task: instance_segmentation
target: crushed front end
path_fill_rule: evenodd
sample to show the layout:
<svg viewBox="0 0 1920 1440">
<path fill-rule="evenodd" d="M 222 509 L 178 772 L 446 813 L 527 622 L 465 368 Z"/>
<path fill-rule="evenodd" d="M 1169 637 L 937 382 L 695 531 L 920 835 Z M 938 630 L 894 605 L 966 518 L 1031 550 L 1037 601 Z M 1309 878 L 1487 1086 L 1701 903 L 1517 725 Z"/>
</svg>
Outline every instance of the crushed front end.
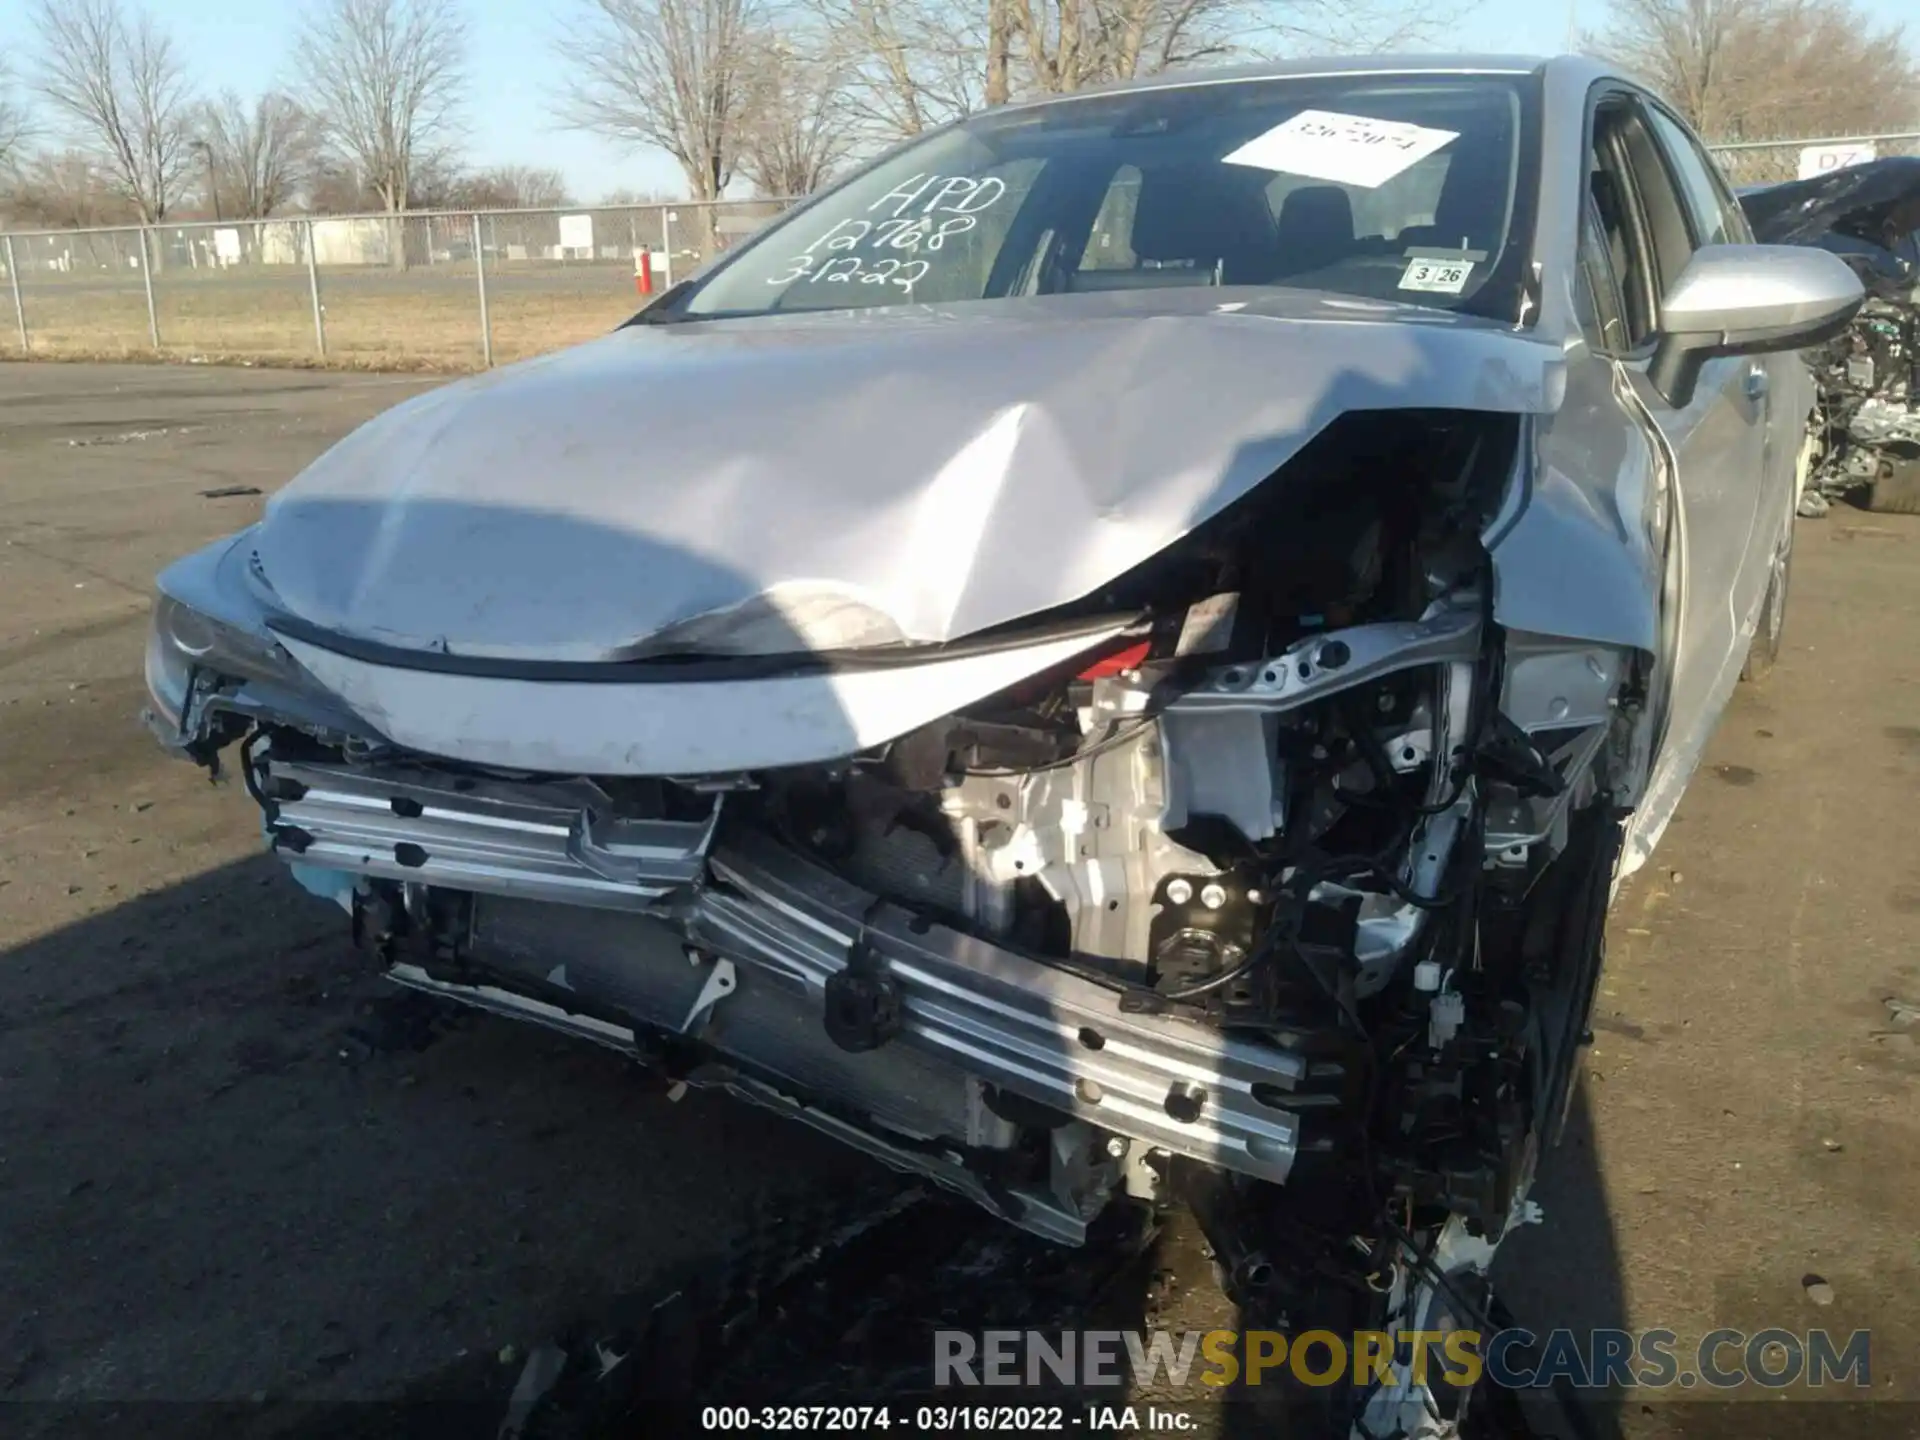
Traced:
<svg viewBox="0 0 1920 1440">
<path fill-rule="evenodd" d="M 1608 644 L 1508 630 L 1496 622 L 1488 533 L 1510 509 L 1526 432 L 1517 418 L 1396 411 L 1336 423 L 1269 482 L 1078 605 L 956 644 L 866 653 L 642 659 L 590 672 L 416 655 L 322 634 L 282 612 L 244 534 L 168 571 L 149 649 L 150 722 L 165 743 L 209 766 L 231 754 L 275 851 L 307 888 L 342 905 L 357 939 L 397 982 L 618 1048 L 689 1084 L 722 1087 L 950 1188 L 1032 1232 L 1074 1243 L 1109 1203 L 1184 1197 L 1207 1226 L 1235 1296 L 1254 1313 L 1422 1329 L 1460 1312 L 1457 1274 L 1476 1276 L 1525 1203 L 1539 1148 L 1558 1125 L 1587 1018 L 1624 815 L 1646 766 L 1644 655 Z M 1410 1379 L 1350 1397 L 1355 1409 L 1421 1434 L 1433 1397 Z"/>
</svg>

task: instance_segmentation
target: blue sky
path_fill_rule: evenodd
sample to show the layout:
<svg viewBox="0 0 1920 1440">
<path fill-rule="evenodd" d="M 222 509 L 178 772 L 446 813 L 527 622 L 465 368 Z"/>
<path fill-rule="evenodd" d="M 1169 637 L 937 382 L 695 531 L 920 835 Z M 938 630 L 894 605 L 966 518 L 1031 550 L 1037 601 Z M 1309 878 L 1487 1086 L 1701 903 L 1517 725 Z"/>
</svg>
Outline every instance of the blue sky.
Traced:
<svg viewBox="0 0 1920 1440">
<path fill-rule="evenodd" d="M 469 157 L 474 166 L 521 163 L 559 168 L 581 200 L 592 200 L 615 188 L 682 192 L 679 168 L 660 153 L 621 147 L 555 125 L 550 118 L 566 77 L 550 43 L 560 16 L 569 13 L 575 0 L 468 0 L 473 98 L 468 105 Z M 247 94 L 283 80 L 301 0 L 147 0 L 152 12 L 169 26 L 203 89 L 216 90 L 231 86 Z M 1564 48 L 1569 30 L 1569 2 L 1578 6 L 1576 24 L 1591 29 L 1604 19 L 1606 0 L 1482 0 L 1447 42 L 1457 48 L 1544 53 Z M 0 0 L 0 53 L 22 70 L 30 39 L 27 0 Z M 1863 7 L 1884 22 L 1897 18 L 1903 0 L 1863 0 Z"/>
</svg>

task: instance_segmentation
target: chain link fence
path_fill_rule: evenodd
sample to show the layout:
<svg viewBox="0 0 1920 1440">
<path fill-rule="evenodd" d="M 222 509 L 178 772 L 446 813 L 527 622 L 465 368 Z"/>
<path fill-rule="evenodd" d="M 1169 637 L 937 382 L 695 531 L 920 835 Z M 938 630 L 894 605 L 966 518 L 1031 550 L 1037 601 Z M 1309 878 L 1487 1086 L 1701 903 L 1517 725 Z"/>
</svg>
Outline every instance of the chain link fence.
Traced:
<svg viewBox="0 0 1920 1440">
<path fill-rule="evenodd" d="M 0 328 L 0 355 L 194 358 L 272 361 L 306 360 L 372 368 L 460 368 L 511 361 L 605 333 L 633 313 L 640 302 L 642 256 L 656 291 L 745 237 L 786 208 L 785 200 L 461 213 L 441 212 L 168 224 L 150 227 L 7 233 L 0 241 L 6 288 L 0 300 L 14 322 Z"/>
<path fill-rule="evenodd" d="M 1714 143 L 1708 147 L 1730 182 L 1737 188 L 1775 183 L 1799 178 L 1803 151 L 1812 150 L 1823 152 L 1814 163 L 1833 166 L 1853 157 L 1881 158 L 1920 155 L 1920 131 L 1887 134 L 1809 138 L 1773 139 Z"/>
</svg>

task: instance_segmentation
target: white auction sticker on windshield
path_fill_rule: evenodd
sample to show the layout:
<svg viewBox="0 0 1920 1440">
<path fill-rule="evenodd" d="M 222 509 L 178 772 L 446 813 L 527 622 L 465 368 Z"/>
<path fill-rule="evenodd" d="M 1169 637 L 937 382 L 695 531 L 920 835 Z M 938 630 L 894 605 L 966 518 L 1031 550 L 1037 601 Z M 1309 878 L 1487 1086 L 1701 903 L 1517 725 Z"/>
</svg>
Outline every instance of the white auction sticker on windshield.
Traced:
<svg viewBox="0 0 1920 1440">
<path fill-rule="evenodd" d="M 1252 139 L 1223 157 L 1223 163 L 1248 166 L 1369 189 L 1374 189 L 1458 137 L 1455 132 L 1349 114 L 1308 109 Z"/>
<path fill-rule="evenodd" d="M 1474 267 L 1474 261 L 1459 259 L 1413 258 L 1409 263 L 1399 283 L 1399 289 L 1456 295 L 1462 292 Z"/>
</svg>

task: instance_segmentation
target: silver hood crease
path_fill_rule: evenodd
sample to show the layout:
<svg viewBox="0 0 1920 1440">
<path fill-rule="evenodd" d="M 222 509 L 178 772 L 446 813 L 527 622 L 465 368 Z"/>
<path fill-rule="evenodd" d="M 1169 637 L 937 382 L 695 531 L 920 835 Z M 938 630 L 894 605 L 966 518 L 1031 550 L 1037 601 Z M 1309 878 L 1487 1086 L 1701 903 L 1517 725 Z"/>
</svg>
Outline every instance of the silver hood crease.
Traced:
<svg viewBox="0 0 1920 1440">
<path fill-rule="evenodd" d="M 596 342 L 435 391 L 400 406 L 348 437 L 275 497 L 255 538 L 259 567 L 284 609 L 325 632 L 410 649 L 501 659 L 607 661 L 666 651 L 768 653 L 949 641 L 1078 600 L 1150 557 L 1269 477 L 1341 412 L 1412 406 L 1511 413 L 1551 412 L 1564 390 L 1560 349 L 1487 322 L 1430 310 L 1308 294 L 1218 291 L 993 301 L 958 312 L 889 313 L 882 325 L 857 313 L 623 329 Z"/>
</svg>

